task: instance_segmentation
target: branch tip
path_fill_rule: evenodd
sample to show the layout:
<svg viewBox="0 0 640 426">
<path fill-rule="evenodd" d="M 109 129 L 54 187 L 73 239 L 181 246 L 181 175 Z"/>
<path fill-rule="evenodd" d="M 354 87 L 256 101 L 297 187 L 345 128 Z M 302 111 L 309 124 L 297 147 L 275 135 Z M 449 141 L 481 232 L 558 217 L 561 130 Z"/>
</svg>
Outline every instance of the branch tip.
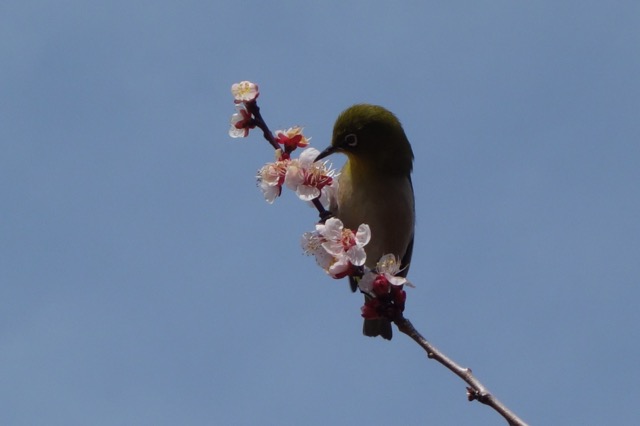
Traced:
<svg viewBox="0 0 640 426">
<path fill-rule="evenodd" d="M 415 329 L 409 320 L 400 315 L 394 321 L 400 332 L 404 333 L 414 340 L 417 344 L 423 348 L 430 359 L 434 359 L 459 377 L 470 386 L 466 386 L 468 402 L 476 400 L 481 403 L 491 407 L 501 415 L 510 425 L 519 426 L 526 426 L 527 424 L 493 396 L 473 374 L 471 368 L 464 368 L 456 363 L 428 341 Z"/>
</svg>

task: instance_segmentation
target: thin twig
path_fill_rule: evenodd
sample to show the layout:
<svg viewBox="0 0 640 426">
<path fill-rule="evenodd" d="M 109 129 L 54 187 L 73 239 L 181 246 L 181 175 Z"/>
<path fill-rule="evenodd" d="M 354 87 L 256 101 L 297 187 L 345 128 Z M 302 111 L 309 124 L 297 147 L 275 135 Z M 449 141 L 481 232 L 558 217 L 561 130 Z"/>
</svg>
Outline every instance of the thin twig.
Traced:
<svg viewBox="0 0 640 426">
<path fill-rule="evenodd" d="M 245 106 L 248 112 L 252 114 L 253 118 L 253 123 L 259 128 L 263 131 L 263 135 L 265 139 L 269 142 L 272 147 L 276 150 L 281 149 L 274 137 L 273 134 L 268 127 L 260 112 L 260 109 L 255 100 L 249 102 L 245 102 Z"/>
<path fill-rule="evenodd" d="M 471 369 L 461 367 L 424 338 L 415 328 L 409 320 L 405 318 L 400 314 L 394 321 L 401 332 L 409 336 L 421 346 L 426 352 L 428 357 L 437 361 L 458 376 L 468 384 L 467 391 L 467 396 L 469 401 L 476 400 L 491 407 L 504 417 L 510 426 L 527 426 L 527 424 L 495 397 L 489 391 L 472 373 Z"/>
<path fill-rule="evenodd" d="M 334 216 L 333 215 L 330 211 L 326 210 L 320 201 L 320 197 L 317 197 L 311 201 L 318 211 L 320 219 L 320 223 L 323 223 L 328 219 Z"/>
<path fill-rule="evenodd" d="M 249 102 L 245 102 L 245 106 L 250 114 L 252 114 L 254 125 L 262 130 L 263 136 L 275 150 L 281 149 L 279 145 L 262 116 L 260 112 L 260 109 L 255 100 Z M 323 223 L 329 218 L 333 216 L 331 212 L 325 209 L 320 201 L 319 197 L 312 200 L 313 205 L 318 211 L 321 223 Z"/>
</svg>

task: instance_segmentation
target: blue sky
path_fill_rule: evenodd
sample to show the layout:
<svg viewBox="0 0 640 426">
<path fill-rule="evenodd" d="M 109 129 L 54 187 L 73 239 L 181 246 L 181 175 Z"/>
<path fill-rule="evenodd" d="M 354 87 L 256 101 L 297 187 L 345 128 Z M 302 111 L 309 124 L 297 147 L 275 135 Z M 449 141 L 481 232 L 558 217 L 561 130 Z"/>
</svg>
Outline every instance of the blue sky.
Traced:
<svg viewBox="0 0 640 426">
<path fill-rule="evenodd" d="M 417 202 L 416 244 L 406 314 L 431 342 L 474 372 L 507 405 L 531 424 L 637 424 L 640 299 L 640 3 L 631 1 L 603 2 L 374 2 L 141 2 L 4 1 L 0 7 L 0 199 L 0 423 L 8 425 L 244 425 L 267 424 L 343 425 L 504 424 L 494 411 L 465 399 L 464 383 L 425 356 L 406 336 L 397 334 L 391 343 L 361 336 L 360 297 L 352 295 L 344 282 L 330 280 L 299 248 L 300 235 L 314 226 L 315 213 L 289 193 L 268 206 L 255 186 L 255 172 L 274 155 L 257 133 L 242 141 L 227 138 L 228 121 L 234 111 L 229 86 L 245 78 L 260 83 L 262 112 L 273 129 L 302 124 L 317 149 L 327 145 L 336 115 L 354 102 L 378 103 L 394 111 L 403 122 L 416 156 L 413 178 Z"/>
</svg>

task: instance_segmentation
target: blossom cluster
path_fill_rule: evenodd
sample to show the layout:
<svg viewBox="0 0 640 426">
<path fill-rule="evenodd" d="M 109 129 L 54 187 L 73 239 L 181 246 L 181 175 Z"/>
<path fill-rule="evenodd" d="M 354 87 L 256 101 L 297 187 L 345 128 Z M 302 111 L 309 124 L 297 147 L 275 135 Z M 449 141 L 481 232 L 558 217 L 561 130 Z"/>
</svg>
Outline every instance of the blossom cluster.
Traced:
<svg viewBox="0 0 640 426">
<path fill-rule="evenodd" d="M 269 142 L 277 148 L 275 161 L 267 164 L 258 171 L 257 177 L 258 185 L 268 203 L 273 203 L 277 197 L 281 195 L 283 186 L 287 187 L 294 191 L 301 200 L 308 202 L 318 198 L 322 205 L 328 205 L 336 189 L 337 180 L 335 171 L 325 162 L 314 162 L 315 158 L 319 155 L 319 151 L 309 147 L 310 139 L 303 134 L 303 127 L 295 126 L 285 130 L 277 130 L 273 136 L 260 116 L 256 101 L 260 93 L 257 84 L 248 81 L 232 84 L 231 90 L 237 110 L 231 119 L 230 137 L 246 137 L 251 129 L 259 126 L 269 138 Z M 291 159 L 291 153 L 298 148 L 306 148 L 297 159 Z"/>
<path fill-rule="evenodd" d="M 255 128 L 255 123 L 252 115 L 246 106 L 250 103 L 255 103 L 259 95 L 259 89 L 257 84 L 247 81 L 233 84 L 231 90 L 236 106 L 236 113 L 233 114 L 231 118 L 231 127 L 229 131 L 229 135 L 234 138 L 244 137 L 248 136 L 250 129 Z"/>
<path fill-rule="evenodd" d="M 326 162 L 316 162 L 319 151 L 308 146 L 310 139 L 304 135 L 302 127 L 295 126 L 285 130 L 278 130 L 271 134 L 259 113 L 256 101 L 260 93 L 257 84 L 248 81 L 232 84 L 231 89 L 236 107 L 236 113 L 232 115 L 229 135 L 234 138 L 247 137 L 251 128 L 260 127 L 268 140 L 276 150 L 275 161 L 264 165 L 257 173 L 258 185 L 268 203 L 273 203 L 285 186 L 294 191 L 300 200 L 320 202 L 323 207 L 332 205 L 337 191 L 337 174 Z M 315 225 L 315 230 L 304 234 L 301 241 L 304 252 L 315 257 L 316 262 L 330 276 L 337 279 L 349 276 L 355 279 L 361 292 L 367 296 L 361 315 L 368 320 L 381 317 L 394 318 L 397 313 L 403 311 L 406 297 L 403 285 L 412 286 L 401 274 L 401 261 L 391 254 L 383 255 L 373 270 L 364 266 L 367 259 L 365 247 L 371 240 L 371 232 L 368 224 L 361 224 L 356 231 L 345 227 L 340 219 L 331 217 Z M 298 148 L 304 148 L 298 158 L 291 158 L 291 153 Z"/>
<path fill-rule="evenodd" d="M 369 226 L 365 224 L 360 225 L 355 233 L 351 229 L 345 228 L 342 222 L 336 218 L 330 218 L 323 224 L 317 224 L 315 231 L 305 233 L 301 241 L 304 252 L 315 257 L 317 263 L 330 277 L 338 279 L 348 276 L 355 277 L 360 291 L 367 296 L 365 304 L 362 308 L 362 316 L 367 319 L 373 319 L 381 317 L 393 318 L 398 313 L 403 312 L 406 296 L 403 286 L 414 287 L 405 277 L 401 276 L 400 260 L 392 254 L 383 255 L 377 263 L 375 269 L 370 269 L 365 266 L 366 254 L 364 247 L 368 244 L 371 238 L 371 234 Z"/>
<path fill-rule="evenodd" d="M 337 188 L 337 183 L 335 170 L 331 169 L 326 162 L 314 162 L 315 158 L 319 155 L 319 151 L 313 148 L 306 148 L 297 159 L 292 159 L 280 150 L 276 151 L 276 161 L 265 165 L 257 173 L 258 186 L 262 191 L 267 202 L 272 203 L 281 194 L 283 185 L 294 191 L 299 198 L 304 201 L 310 201 L 319 198 L 323 205 L 328 205 Z"/>
<path fill-rule="evenodd" d="M 404 285 L 415 287 L 404 277 L 399 275 L 401 271 L 400 261 L 393 254 L 386 254 L 381 257 L 377 264 L 375 269 L 367 271 L 359 282 L 359 289 L 368 296 L 362 309 L 362 317 L 369 319 L 374 319 L 382 316 L 387 317 L 393 317 L 394 313 L 389 310 L 394 309 L 400 312 L 404 311 L 404 306 L 406 298 L 406 293 L 403 289 Z"/>
<path fill-rule="evenodd" d="M 315 231 L 303 234 L 301 243 L 305 253 L 314 256 L 318 265 L 334 278 L 341 278 L 356 275 L 359 271 L 358 267 L 362 267 L 366 260 L 366 253 L 363 247 L 368 244 L 371 238 L 371 234 L 369 226 L 365 224 L 361 224 L 355 234 L 351 229 L 345 228 L 341 220 L 334 218 L 329 218 L 324 223 L 320 223 L 315 226 Z"/>
</svg>

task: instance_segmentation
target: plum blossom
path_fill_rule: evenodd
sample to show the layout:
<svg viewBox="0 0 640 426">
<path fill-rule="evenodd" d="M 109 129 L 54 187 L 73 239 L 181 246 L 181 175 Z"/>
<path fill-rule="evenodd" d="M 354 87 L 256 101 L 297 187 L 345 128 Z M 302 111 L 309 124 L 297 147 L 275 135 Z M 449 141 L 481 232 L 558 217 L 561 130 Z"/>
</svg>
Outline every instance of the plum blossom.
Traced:
<svg viewBox="0 0 640 426">
<path fill-rule="evenodd" d="M 310 138 L 305 137 L 302 133 L 303 128 L 298 126 L 294 126 L 286 130 L 277 130 L 275 133 L 275 139 L 277 143 L 284 146 L 286 152 L 290 152 L 294 150 L 299 147 L 304 148 L 309 145 Z"/>
<path fill-rule="evenodd" d="M 249 81 L 241 81 L 243 82 L 232 84 L 231 91 L 234 98 L 234 102 L 237 103 L 250 102 L 255 100 L 259 95 L 259 90 L 258 85 Z"/>
<path fill-rule="evenodd" d="M 351 264 L 358 266 L 364 265 L 366 258 L 364 247 L 371 240 L 371 234 L 369 226 L 365 224 L 361 224 L 355 234 L 352 230 L 345 228 L 341 220 L 336 218 L 330 218 L 323 224 L 316 225 L 316 230 L 327 240 L 322 245 L 327 252 L 335 256 L 346 255 Z"/>
<path fill-rule="evenodd" d="M 365 303 L 361 309 L 361 315 L 366 319 L 373 319 L 382 317 L 390 319 L 395 318 L 404 311 L 406 298 L 406 293 L 403 288 L 404 285 L 414 287 L 406 278 L 396 275 L 401 271 L 400 264 L 400 260 L 391 254 L 385 254 L 378 262 L 375 269 L 366 272 L 358 284 L 361 291 L 366 294 Z"/>
<path fill-rule="evenodd" d="M 405 277 L 397 276 L 401 269 L 400 261 L 394 254 L 386 254 L 380 258 L 374 270 L 368 270 L 358 284 L 361 291 L 373 296 L 381 296 L 390 292 L 391 290 L 390 286 L 395 286 L 400 287 L 404 285 L 414 287 Z"/>
<path fill-rule="evenodd" d="M 232 115 L 230 122 L 231 126 L 229 131 L 229 135 L 233 138 L 245 137 L 249 134 L 249 130 L 255 127 L 251 113 L 242 105 L 236 105 L 237 112 Z"/>
<path fill-rule="evenodd" d="M 371 235 L 369 225 L 361 224 L 356 233 L 349 229 L 344 227 L 343 222 L 336 218 L 330 218 L 323 224 L 317 224 L 314 232 L 304 233 L 302 241 L 302 245 L 306 254 L 314 255 L 318 264 L 333 278 L 342 278 L 356 271 L 356 267 L 363 266 L 366 259 L 366 253 L 363 247 L 370 241 Z"/>
<path fill-rule="evenodd" d="M 268 163 L 259 170 L 257 176 L 258 185 L 262 191 L 266 201 L 271 204 L 273 203 L 278 196 L 280 196 L 285 179 L 285 176 L 291 160 L 282 155 L 282 151 L 278 150 L 276 153 L 276 161 L 272 163 Z"/>
<path fill-rule="evenodd" d="M 303 234 L 301 241 L 302 246 L 305 254 L 314 256 L 319 266 L 327 272 L 336 261 L 333 255 L 331 255 L 322 247 L 322 243 L 326 241 L 322 235 L 319 232 L 315 231 L 313 232 L 307 232 Z"/>
<path fill-rule="evenodd" d="M 321 196 L 322 192 L 325 187 L 331 186 L 334 180 L 335 171 L 329 168 L 326 162 L 313 162 L 320 152 L 313 148 L 306 148 L 297 160 L 291 160 L 286 172 L 285 180 L 285 184 L 296 193 L 299 198 L 304 201 L 310 201 Z"/>
<path fill-rule="evenodd" d="M 289 153 L 276 150 L 276 161 L 265 165 L 259 171 L 257 176 L 258 184 L 264 194 L 266 200 L 271 204 L 281 194 L 283 183 L 293 190 L 302 201 L 310 201 L 321 196 L 321 202 L 328 202 L 335 192 L 334 179 L 335 171 L 322 162 L 313 163 L 319 152 L 311 147 L 302 152 L 298 159 L 289 159 Z"/>
</svg>

